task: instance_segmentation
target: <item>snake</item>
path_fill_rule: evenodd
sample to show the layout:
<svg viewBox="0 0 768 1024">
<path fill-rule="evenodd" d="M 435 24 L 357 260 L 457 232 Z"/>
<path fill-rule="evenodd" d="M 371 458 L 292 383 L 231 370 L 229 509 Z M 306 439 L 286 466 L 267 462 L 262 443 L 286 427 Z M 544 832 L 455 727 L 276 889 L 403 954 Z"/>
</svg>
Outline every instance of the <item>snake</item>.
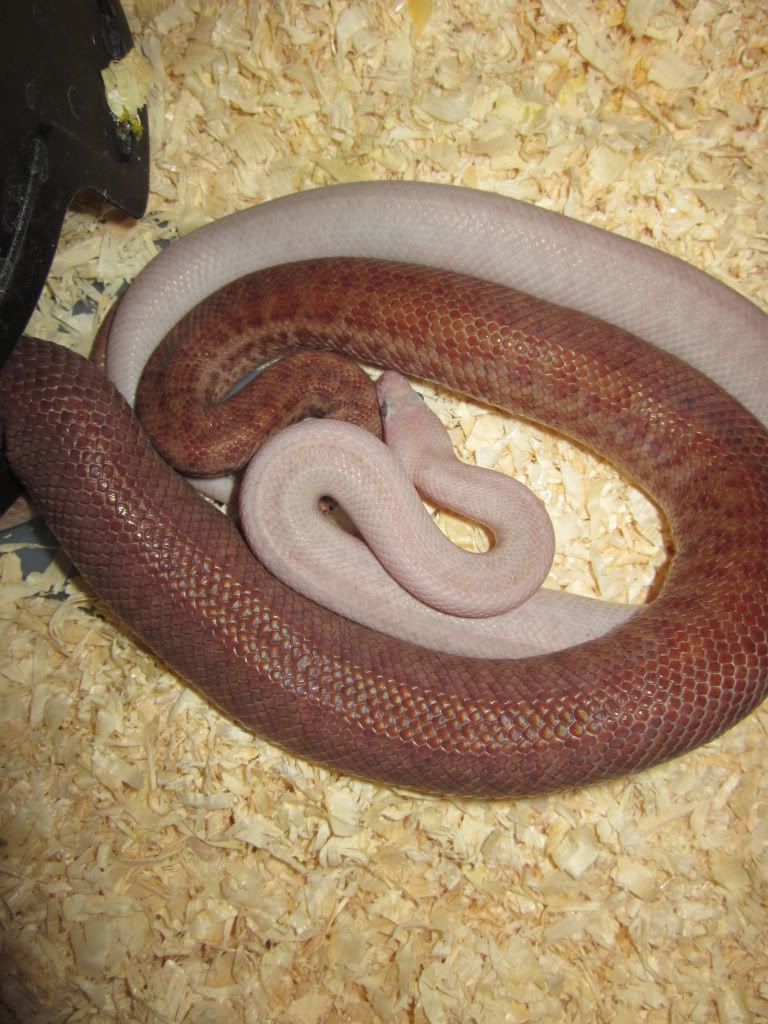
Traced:
<svg viewBox="0 0 768 1024">
<path fill-rule="evenodd" d="M 441 422 L 402 375 L 387 370 L 376 382 L 383 412 L 385 443 L 350 422 L 311 419 L 286 427 L 256 450 L 239 485 L 240 527 L 255 555 L 282 581 L 323 606 L 382 632 L 442 651 L 488 658 L 516 658 L 563 649 L 603 634 L 632 615 L 637 606 L 588 599 L 542 587 L 554 556 L 554 532 L 545 508 L 521 483 L 504 474 L 460 461 Z M 423 495 L 484 525 L 492 533 L 493 547 L 481 556 L 469 554 L 447 540 L 424 509 Z M 324 513 L 327 494 L 340 504 L 359 537 L 339 529 Z"/>
<path fill-rule="evenodd" d="M 430 792 L 495 797 L 522 797 L 616 778 L 675 757 L 723 733 L 763 702 L 768 682 L 768 317 L 742 296 L 697 269 L 652 248 L 508 197 L 443 185 L 379 182 L 316 189 L 262 204 L 212 223 L 169 247 L 130 285 L 111 324 L 106 378 L 96 366 L 60 346 L 24 336 L 0 373 L 0 422 L 7 459 L 89 586 L 148 648 L 229 716 L 255 733 L 317 763 L 375 781 Z M 453 389 L 561 430 L 604 455 L 640 482 L 665 512 L 675 552 L 659 595 L 620 626 L 562 651 L 518 659 L 479 658 L 443 653 L 381 634 L 324 609 L 276 580 L 251 554 L 235 524 L 191 488 L 159 455 L 130 408 L 146 357 L 179 322 L 219 316 L 234 329 L 252 277 L 269 273 L 301 305 L 321 314 L 301 340 Z M 386 290 L 393 263 L 405 263 L 416 282 L 410 292 Z M 329 298 L 348 297 L 357 313 L 340 321 Z M 286 326 L 281 343 L 290 350 L 297 337 Z"/>
</svg>

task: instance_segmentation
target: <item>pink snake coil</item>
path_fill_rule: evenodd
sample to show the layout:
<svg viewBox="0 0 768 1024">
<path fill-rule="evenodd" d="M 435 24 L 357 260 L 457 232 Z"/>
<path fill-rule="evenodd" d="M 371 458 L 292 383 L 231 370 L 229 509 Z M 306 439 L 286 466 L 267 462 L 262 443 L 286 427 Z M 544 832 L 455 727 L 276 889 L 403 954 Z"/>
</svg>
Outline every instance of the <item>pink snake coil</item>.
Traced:
<svg viewBox="0 0 768 1024">
<path fill-rule="evenodd" d="M 446 270 L 476 273 L 498 284 L 471 282 L 444 272 L 396 268 L 373 261 L 333 261 L 269 271 L 270 286 L 300 308 L 302 345 L 327 348 L 428 379 L 552 425 L 595 448 L 641 481 L 666 512 L 675 543 L 674 558 L 658 598 L 609 634 L 552 655 L 506 661 L 445 655 L 383 636 L 326 611 L 279 583 L 253 558 L 234 525 L 199 496 L 157 456 L 126 401 L 93 365 L 51 344 L 22 338 L 0 376 L 0 420 L 7 457 L 62 545 L 93 589 L 149 648 L 238 722 L 297 753 L 363 777 L 430 791 L 499 796 L 533 794 L 616 777 L 682 753 L 722 733 L 763 701 L 768 685 L 768 405 L 765 398 L 768 317 L 729 290 L 670 257 L 511 201 L 448 187 L 378 184 L 330 189 L 265 205 L 261 219 L 241 214 L 171 248 L 134 285 L 112 328 L 147 349 L 183 314 L 163 297 L 172 291 L 183 303 L 226 285 L 196 316 L 234 324 L 247 302 L 248 283 L 226 283 L 259 266 L 242 254 L 244 235 L 304 217 L 293 245 L 270 239 L 282 260 L 300 259 L 317 239 L 320 256 L 344 255 L 426 262 L 425 224 Z M 719 357 L 727 366 L 721 381 L 739 401 L 676 358 L 680 354 L 712 374 Z M 624 328 L 636 330 L 674 354 L 639 344 Z M 286 321 L 282 347 L 293 348 L 297 330 Z M 551 304 L 577 296 L 581 314 Z M 623 307 L 620 280 L 629 274 L 634 284 Z M 499 253 L 509 244 L 517 254 L 517 270 Z M 118 385 L 132 399 L 132 368 Z M 571 260 L 561 283 L 555 271 L 564 254 Z M 539 291 L 538 299 L 509 289 L 516 284 Z M 227 243 L 238 254 L 227 262 L 219 254 Z M 730 337 L 733 351 L 717 350 Z"/>
</svg>

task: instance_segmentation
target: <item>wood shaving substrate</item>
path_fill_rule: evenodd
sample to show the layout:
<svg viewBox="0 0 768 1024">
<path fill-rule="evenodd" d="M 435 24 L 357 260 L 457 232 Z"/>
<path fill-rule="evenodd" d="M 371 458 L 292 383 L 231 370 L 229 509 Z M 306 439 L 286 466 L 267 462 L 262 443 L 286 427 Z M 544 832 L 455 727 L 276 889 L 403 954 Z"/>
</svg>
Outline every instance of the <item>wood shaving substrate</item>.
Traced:
<svg viewBox="0 0 768 1024">
<path fill-rule="evenodd" d="M 768 717 L 763 709 L 705 749 L 630 779 L 549 798 L 502 802 L 425 798 L 337 776 L 254 739 L 218 714 L 130 641 L 58 561 L 44 574 L 22 579 L 17 552 L 5 548 L 1 561 L 0 616 L 3 1007 L 6 1019 L 28 1022 L 410 1022 L 717 1022 L 768 1021 L 766 878 Z M 111 300 L 168 238 L 247 205 L 303 188 L 366 178 L 416 178 L 490 189 L 554 209 L 673 252 L 768 306 L 765 239 L 768 226 L 768 19 L 763 0 L 553 0 L 513 5 L 497 0 L 413 0 L 406 4 L 295 0 L 273 3 L 136 0 L 125 6 L 141 57 L 133 73 L 148 86 L 153 156 L 150 211 L 140 224 L 85 203 L 69 216 L 50 280 L 30 330 L 86 353 Z M 615 600 L 644 601 L 666 556 L 657 512 L 608 467 L 547 433 L 435 394 L 434 400 L 461 453 L 524 479 L 546 502 L 556 525 L 559 553 L 549 585 Z M 468 526 L 447 524 L 469 546 L 478 539 Z"/>
</svg>

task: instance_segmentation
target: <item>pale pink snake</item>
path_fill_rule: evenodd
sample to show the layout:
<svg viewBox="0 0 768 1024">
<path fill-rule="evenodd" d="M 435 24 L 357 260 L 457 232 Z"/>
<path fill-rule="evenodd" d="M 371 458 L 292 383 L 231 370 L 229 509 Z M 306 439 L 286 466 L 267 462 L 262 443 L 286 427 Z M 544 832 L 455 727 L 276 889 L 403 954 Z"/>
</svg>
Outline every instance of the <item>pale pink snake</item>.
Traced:
<svg viewBox="0 0 768 1024">
<path fill-rule="evenodd" d="M 520 300 L 520 321 L 507 342 L 442 323 L 420 343 L 386 341 L 371 358 L 372 333 L 351 351 L 532 416 L 540 412 L 640 476 L 668 514 L 677 550 L 660 597 L 611 634 L 554 655 L 504 662 L 441 655 L 369 632 L 298 597 L 254 563 L 235 529 L 164 466 L 148 448 L 133 418 L 88 365 L 43 343 L 22 341 L 0 378 L 4 438 L 10 460 L 85 577 L 149 646 L 235 718 L 296 752 L 365 776 L 431 790 L 512 795 L 598 781 L 663 760 L 717 735 L 763 701 L 768 673 L 768 435 L 768 318 L 744 299 L 686 265 L 624 240 L 499 197 L 441 187 L 377 183 L 302 194 L 219 222 L 167 250 L 132 287 L 117 313 L 112 334 L 130 342 L 109 368 L 121 391 L 131 397 L 146 353 L 194 300 L 258 266 L 313 256 L 352 255 L 430 263 L 491 279 L 603 317 L 688 360 L 725 386 L 757 419 L 696 375 L 661 357 L 642 355 L 617 331 L 585 339 L 582 320 Z M 370 313 L 376 312 L 380 270 L 374 265 L 343 279 L 340 288 L 374 284 Z M 623 376 L 628 362 L 639 372 L 633 386 Z"/>
<path fill-rule="evenodd" d="M 552 563 L 554 534 L 543 506 L 521 485 L 499 473 L 460 463 L 442 426 L 401 376 L 389 371 L 378 381 L 387 445 L 360 428 L 334 420 L 304 421 L 280 432 L 261 447 L 245 473 L 239 501 L 241 527 L 254 552 L 279 579 L 316 602 L 364 625 L 436 650 L 479 657 L 517 658 L 559 650 L 595 637 L 626 621 L 637 608 L 539 589 Z M 481 559 L 458 550 L 441 535 L 424 509 L 414 483 L 421 494 L 490 527 L 497 545 Z M 360 540 L 339 530 L 318 508 L 319 497 L 332 494 L 364 536 Z"/>
</svg>

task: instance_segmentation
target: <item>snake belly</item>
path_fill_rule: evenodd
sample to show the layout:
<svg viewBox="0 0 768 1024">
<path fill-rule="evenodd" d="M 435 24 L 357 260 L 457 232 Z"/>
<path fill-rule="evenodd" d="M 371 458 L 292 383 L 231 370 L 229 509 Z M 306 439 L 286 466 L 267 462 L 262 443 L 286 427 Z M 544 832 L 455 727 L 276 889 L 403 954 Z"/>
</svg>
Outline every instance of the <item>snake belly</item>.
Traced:
<svg viewBox="0 0 768 1024">
<path fill-rule="evenodd" d="M 277 582 L 254 560 L 233 524 L 210 506 L 158 457 L 125 401 L 91 364 L 51 344 L 23 338 L 0 375 L 0 412 L 7 456 L 57 537 L 95 591 L 152 650 L 232 717 L 259 734 L 318 762 L 368 778 L 430 791 L 497 796 L 527 795 L 616 777 L 674 756 L 720 734 L 765 699 L 768 674 L 768 438 L 761 423 L 720 389 L 676 360 L 649 348 L 639 355 L 635 340 L 594 320 L 502 289 L 482 294 L 492 304 L 511 300 L 520 318 L 511 336 L 468 323 L 455 280 L 439 271 L 426 274 L 442 303 L 431 333 L 424 330 L 422 277 L 410 296 L 387 285 L 387 265 L 327 265 L 339 292 L 356 298 L 360 317 L 381 305 L 398 327 L 389 340 L 377 328 L 344 330 L 322 344 L 364 359 L 374 345 L 373 362 L 432 379 L 505 408 L 545 419 L 601 451 L 640 479 L 668 515 L 676 553 L 659 597 L 623 626 L 600 638 L 556 654 L 508 662 L 443 655 L 382 636 L 321 609 Z M 307 293 L 300 268 L 279 268 L 294 295 Z M 418 334 L 404 341 L 398 329 L 411 316 Z M 321 277 L 317 293 L 327 295 L 330 281 Z"/>
</svg>

